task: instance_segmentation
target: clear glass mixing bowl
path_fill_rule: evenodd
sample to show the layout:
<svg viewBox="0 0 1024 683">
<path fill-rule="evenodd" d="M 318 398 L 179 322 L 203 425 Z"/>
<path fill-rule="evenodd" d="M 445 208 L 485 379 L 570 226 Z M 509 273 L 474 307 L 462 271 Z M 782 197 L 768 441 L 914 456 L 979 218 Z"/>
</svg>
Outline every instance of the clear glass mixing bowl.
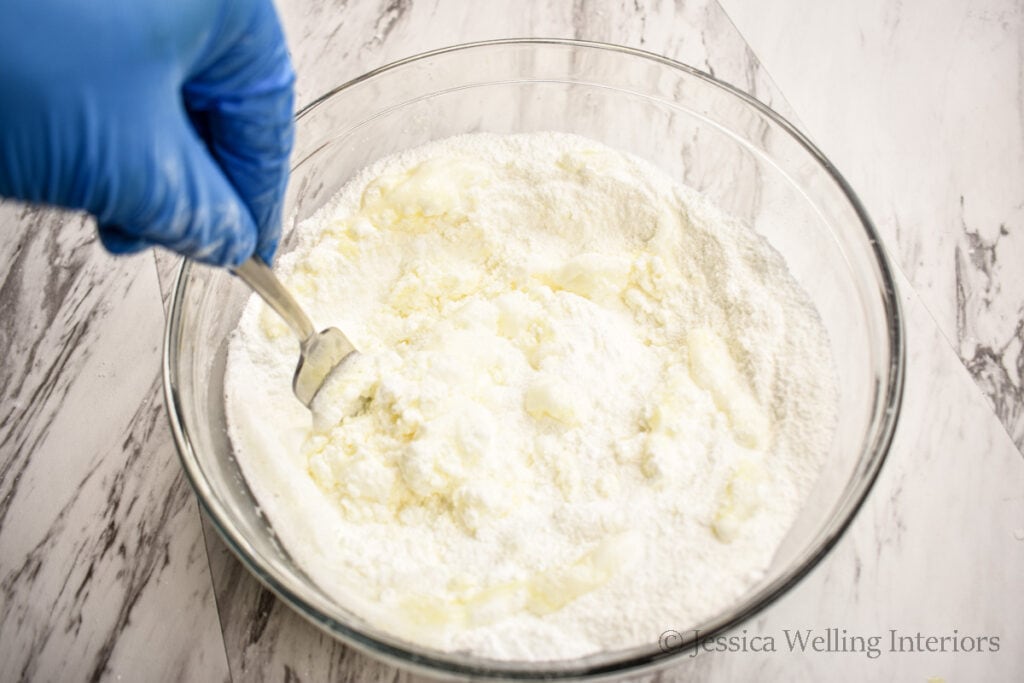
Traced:
<svg viewBox="0 0 1024 683">
<path fill-rule="evenodd" d="M 470 132 L 564 131 L 583 135 L 650 161 L 758 230 L 784 257 L 794 275 L 812 297 L 830 335 L 840 387 L 839 421 L 831 452 L 811 496 L 763 579 L 730 609 L 695 627 L 709 637 L 733 628 L 791 589 L 827 552 L 847 527 L 874 481 L 890 444 L 901 396 L 904 353 L 901 317 L 889 268 L 872 225 L 858 199 L 824 156 L 787 122 L 755 100 L 695 69 L 651 54 L 615 46 L 560 40 L 511 40 L 466 45 L 432 52 L 381 68 L 328 93 L 299 113 L 292 176 L 286 202 L 284 251 L 289 229 L 318 210 L 355 172 L 380 157 L 439 138 Z M 506 662 L 435 651 L 390 636 L 334 602 L 309 580 L 281 546 L 248 489 L 226 433 L 223 394 L 226 341 L 250 292 L 228 272 L 185 263 L 179 273 L 165 340 L 164 381 L 170 420 L 184 469 L 210 518 L 241 561 L 286 603 L 327 632 L 380 658 L 433 673 L 515 679 L 591 677 L 658 665 L 689 653 L 692 631 L 663 652 L 652 632 L 650 646 L 606 652 L 582 659 L 542 662 Z"/>
</svg>

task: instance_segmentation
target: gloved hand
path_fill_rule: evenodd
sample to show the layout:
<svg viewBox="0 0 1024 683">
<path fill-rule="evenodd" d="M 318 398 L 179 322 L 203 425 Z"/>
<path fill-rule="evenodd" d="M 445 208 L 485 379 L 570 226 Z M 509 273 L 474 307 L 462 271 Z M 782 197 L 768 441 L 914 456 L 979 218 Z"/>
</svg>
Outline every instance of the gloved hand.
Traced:
<svg viewBox="0 0 1024 683">
<path fill-rule="evenodd" d="M 281 206 L 293 138 L 292 117 L 294 75 L 272 0 L 3 0 L 0 4 L 0 195 L 88 211 L 96 216 L 103 244 L 114 253 L 134 252 L 155 243 L 214 265 L 238 265 L 255 251 L 270 263 L 280 235 Z"/>
</svg>

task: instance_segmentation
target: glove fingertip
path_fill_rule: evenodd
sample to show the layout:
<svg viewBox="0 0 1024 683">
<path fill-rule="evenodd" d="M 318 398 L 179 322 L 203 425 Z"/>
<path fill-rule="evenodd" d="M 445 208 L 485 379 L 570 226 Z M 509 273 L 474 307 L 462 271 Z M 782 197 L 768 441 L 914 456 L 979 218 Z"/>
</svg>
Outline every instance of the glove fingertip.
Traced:
<svg viewBox="0 0 1024 683">
<path fill-rule="evenodd" d="M 271 264 L 279 243 L 281 235 L 281 219 L 282 209 L 280 201 L 280 194 L 283 194 L 283 182 L 276 205 L 269 211 L 265 222 L 257 226 L 257 232 L 256 251 L 266 263 Z"/>
<path fill-rule="evenodd" d="M 273 263 L 273 259 L 277 249 L 278 243 L 276 239 L 270 242 L 264 242 L 257 248 L 256 253 L 269 265 Z"/>
<path fill-rule="evenodd" d="M 139 252 L 152 245 L 150 241 L 130 233 L 115 225 L 97 225 L 98 231 L 101 243 L 107 251 L 113 254 L 130 254 Z"/>
<path fill-rule="evenodd" d="M 250 257 L 256 250 L 258 233 L 256 225 L 250 212 L 199 140 L 191 139 L 178 148 L 181 155 L 181 173 L 166 176 L 165 203 L 155 224 L 158 240 L 166 246 L 195 260 L 220 267 L 236 267 Z"/>
<path fill-rule="evenodd" d="M 255 225 L 245 209 L 240 206 L 241 211 L 237 215 L 237 219 L 231 227 L 221 226 L 215 229 L 214 233 L 221 237 L 207 239 L 203 247 L 193 253 L 192 258 L 215 265 L 233 268 L 239 266 L 257 251 L 257 234 Z"/>
</svg>

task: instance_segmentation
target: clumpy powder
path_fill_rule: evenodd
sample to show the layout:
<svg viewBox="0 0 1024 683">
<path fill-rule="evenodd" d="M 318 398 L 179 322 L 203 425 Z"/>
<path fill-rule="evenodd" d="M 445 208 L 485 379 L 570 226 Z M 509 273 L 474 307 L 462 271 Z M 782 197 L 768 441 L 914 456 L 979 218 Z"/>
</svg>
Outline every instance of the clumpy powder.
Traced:
<svg viewBox="0 0 1024 683">
<path fill-rule="evenodd" d="M 816 311 L 767 242 L 652 166 L 586 139 L 563 134 L 473 135 L 446 139 L 384 159 L 359 174 L 317 215 L 297 227 L 297 247 L 279 260 L 277 271 L 319 323 L 344 329 L 361 352 L 317 395 L 312 416 L 290 393 L 298 344 L 275 314 L 253 296 L 230 342 L 225 395 L 230 434 L 246 479 L 285 547 L 313 580 L 340 603 L 400 637 L 436 648 L 505 659 L 561 659 L 653 642 L 664 629 L 691 627 L 732 605 L 762 574 L 805 500 L 830 444 L 837 406 L 829 345 Z"/>
</svg>

